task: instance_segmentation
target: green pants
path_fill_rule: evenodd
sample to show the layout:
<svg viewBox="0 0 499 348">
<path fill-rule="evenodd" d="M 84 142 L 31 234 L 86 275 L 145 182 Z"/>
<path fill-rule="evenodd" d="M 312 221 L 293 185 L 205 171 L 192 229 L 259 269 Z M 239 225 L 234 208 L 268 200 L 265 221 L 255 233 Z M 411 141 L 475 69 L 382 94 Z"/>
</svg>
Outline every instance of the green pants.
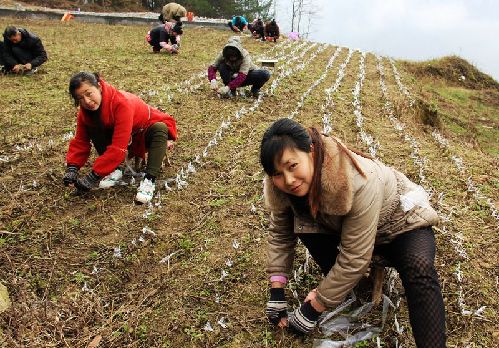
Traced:
<svg viewBox="0 0 499 348">
<path fill-rule="evenodd" d="M 146 173 L 155 177 L 159 176 L 161 169 L 162 162 L 165 156 L 167 148 L 168 132 L 168 128 L 166 124 L 162 122 L 157 122 L 148 128 L 145 135 L 146 147 L 148 153 L 146 169 Z"/>
<path fill-rule="evenodd" d="M 146 168 L 146 173 L 155 177 L 159 176 L 163 159 L 166 153 L 168 136 L 168 127 L 162 122 L 157 122 L 148 128 L 145 134 L 145 142 L 146 150 L 148 153 Z M 112 142 L 113 129 L 90 128 L 87 130 L 91 140 L 99 155 L 102 155 L 106 149 Z"/>
</svg>

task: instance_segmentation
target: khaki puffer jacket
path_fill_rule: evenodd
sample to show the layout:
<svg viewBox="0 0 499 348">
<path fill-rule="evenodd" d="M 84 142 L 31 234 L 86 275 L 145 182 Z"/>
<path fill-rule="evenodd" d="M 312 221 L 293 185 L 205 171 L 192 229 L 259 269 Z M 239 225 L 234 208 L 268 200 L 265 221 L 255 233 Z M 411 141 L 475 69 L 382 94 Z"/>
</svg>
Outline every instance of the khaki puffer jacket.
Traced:
<svg viewBox="0 0 499 348">
<path fill-rule="evenodd" d="M 339 147 L 347 148 L 338 139 L 331 137 L 323 137 L 325 152 L 321 176 L 322 190 L 317 218 L 313 219 L 311 215 L 306 216 L 300 215 L 294 210 L 288 196 L 274 186 L 270 177 L 266 176 L 264 180 L 264 196 L 266 205 L 271 213 L 271 222 L 268 246 L 268 260 L 267 271 L 270 276 L 277 275 L 290 276 L 298 233 L 327 233 L 341 235 L 340 251 L 333 267 L 317 288 L 317 300 L 326 307 L 334 307 L 341 303 L 367 270 L 375 245 L 389 243 L 395 236 L 414 229 L 433 225 L 438 222 L 438 215 L 430 205 L 427 195 L 422 188 L 409 180 L 406 176 L 376 160 L 372 160 L 353 153 L 347 149 L 363 171 L 367 179 L 362 176 L 353 165 L 352 160 Z"/>
<path fill-rule="evenodd" d="M 247 50 L 242 47 L 241 41 L 239 36 L 232 36 L 228 41 L 224 48 L 231 46 L 237 49 L 241 53 L 242 59 L 239 60 L 232 64 L 224 59 L 223 54 L 223 50 L 220 54 L 212 64 L 218 70 L 220 66 L 223 63 L 227 64 L 233 72 L 239 72 L 247 75 L 250 70 L 254 70 L 258 68 L 252 61 L 251 57 Z"/>
<path fill-rule="evenodd" d="M 176 3 L 172 2 L 167 4 L 162 8 L 162 12 L 163 18 L 166 21 L 172 21 L 173 17 L 176 16 L 182 17 L 186 17 L 187 13 L 186 9 L 182 6 Z"/>
</svg>

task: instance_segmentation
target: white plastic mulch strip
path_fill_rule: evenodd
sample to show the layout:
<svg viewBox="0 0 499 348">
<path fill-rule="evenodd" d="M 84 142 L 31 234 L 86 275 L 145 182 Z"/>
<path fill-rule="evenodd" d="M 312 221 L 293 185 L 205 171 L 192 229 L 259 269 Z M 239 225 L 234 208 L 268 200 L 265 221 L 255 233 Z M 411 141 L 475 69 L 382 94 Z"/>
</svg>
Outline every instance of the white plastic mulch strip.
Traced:
<svg viewBox="0 0 499 348">
<path fill-rule="evenodd" d="M 465 180 L 468 192 L 470 192 L 478 203 L 485 202 L 489 209 L 492 216 L 499 222 L 499 214 L 492 199 L 482 194 L 476 184 L 467 173 L 468 172 L 462 158 L 456 155 L 452 155 L 448 140 L 438 131 L 434 129 L 432 136 L 442 149 L 449 153 L 454 164 L 458 171 Z M 403 94 L 409 99 L 409 105 L 414 106 L 414 97 L 409 92 L 406 86 L 402 82 L 399 73 L 395 66 L 393 59 L 390 59 L 394 76 L 401 92 Z"/>
<path fill-rule="evenodd" d="M 413 97 L 410 93 L 408 89 L 402 82 L 400 76 L 396 67 L 393 59 L 391 58 L 388 59 L 391 65 L 394 76 L 395 79 L 401 93 L 405 95 L 409 100 L 409 104 L 411 108 L 415 103 L 415 101 Z"/>
<path fill-rule="evenodd" d="M 473 196 L 478 203 L 485 202 L 489 209 L 492 216 L 499 222 L 499 214 L 492 199 L 482 194 L 477 186 L 474 182 L 472 178 L 467 174 L 467 170 L 462 158 L 456 155 L 451 155 L 451 159 L 461 176 L 466 178 L 465 179 L 468 193 L 469 191 Z M 448 140 L 436 129 L 432 131 L 432 136 L 442 149 L 450 153 L 451 153 Z"/>
<path fill-rule="evenodd" d="M 323 114 L 322 120 L 323 124 L 323 134 L 329 134 L 333 128 L 331 124 L 331 117 L 334 106 L 333 95 L 339 87 L 345 75 L 345 70 L 352 56 L 354 51 L 351 49 L 349 49 L 348 54 L 344 62 L 340 66 L 338 70 L 337 77 L 333 85 L 325 90 L 326 95 L 326 99 L 325 103 L 321 107 Z"/>
<path fill-rule="evenodd" d="M 378 142 L 376 142 L 372 136 L 364 130 L 363 123 L 362 106 L 360 98 L 360 94 L 363 84 L 365 77 L 365 61 L 366 53 L 362 51 L 359 66 L 359 70 L 358 79 L 354 88 L 353 93 L 353 99 L 354 113 L 356 120 L 356 125 L 358 129 L 359 135 L 362 141 L 368 146 L 369 152 L 371 156 L 376 157 L 377 150 L 380 146 Z"/>
<path fill-rule="evenodd" d="M 475 311 L 467 310 L 464 302 L 462 285 L 461 260 L 466 260 L 468 257 L 463 245 L 464 236 L 459 232 L 455 232 L 453 236 L 447 234 L 447 225 L 452 219 L 452 210 L 447 214 L 442 211 L 443 205 L 443 194 L 436 191 L 427 180 L 425 174 L 425 167 L 427 162 L 426 158 L 421 156 L 419 151 L 420 147 L 416 139 L 405 131 L 407 129 L 406 125 L 397 119 L 394 115 L 394 109 L 389 97 L 388 91 L 385 82 L 385 76 L 382 58 L 376 55 L 377 61 L 377 67 L 380 78 L 380 86 L 385 103 L 385 113 L 395 129 L 400 133 L 405 141 L 408 142 L 412 150 L 411 157 L 414 163 L 418 168 L 418 172 L 420 183 L 427 191 L 433 194 L 438 194 L 438 212 L 441 218 L 443 224 L 443 228 L 438 228 L 450 241 L 460 259 L 457 261 L 455 274 L 458 286 L 458 305 L 463 315 L 470 315 L 475 313 L 479 313 L 480 308 L 484 308 L 483 306 Z"/>
</svg>

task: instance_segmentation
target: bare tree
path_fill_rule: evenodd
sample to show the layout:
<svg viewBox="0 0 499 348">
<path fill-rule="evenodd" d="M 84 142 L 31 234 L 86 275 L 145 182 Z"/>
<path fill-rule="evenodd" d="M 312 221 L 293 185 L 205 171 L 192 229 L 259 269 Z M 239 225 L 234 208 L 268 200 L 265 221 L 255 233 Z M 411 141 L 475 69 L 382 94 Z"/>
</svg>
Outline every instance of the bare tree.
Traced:
<svg viewBox="0 0 499 348">
<path fill-rule="evenodd" d="M 291 31 L 297 31 L 303 37 L 308 37 L 311 31 L 311 27 L 313 23 L 313 18 L 317 17 L 317 10 L 313 6 L 313 0 L 292 0 L 291 25 Z M 305 29 L 303 28 L 305 25 Z"/>
</svg>

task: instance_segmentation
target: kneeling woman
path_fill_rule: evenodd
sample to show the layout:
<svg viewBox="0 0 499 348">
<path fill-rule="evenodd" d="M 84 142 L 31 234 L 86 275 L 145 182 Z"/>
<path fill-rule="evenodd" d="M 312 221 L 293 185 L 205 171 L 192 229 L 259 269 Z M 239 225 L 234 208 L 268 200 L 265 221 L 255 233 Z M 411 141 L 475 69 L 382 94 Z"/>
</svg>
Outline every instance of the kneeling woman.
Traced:
<svg viewBox="0 0 499 348">
<path fill-rule="evenodd" d="M 118 166 L 122 163 L 126 155 L 130 158 L 135 156 L 144 159 L 146 152 L 148 153 L 145 177 L 141 182 L 135 200 L 139 203 L 146 203 L 152 200 L 155 188 L 155 181 L 161 171 L 161 165 L 167 149 L 173 148 L 173 143 L 177 138 L 176 122 L 174 118 L 148 105 L 138 97 L 130 93 L 118 90 L 103 80 L 96 74 L 85 72 L 79 72 L 71 77 L 69 85 L 69 91 L 79 109 L 77 120 L 77 127 L 75 137 L 70 141 L 69 148 L 66 158 L 67 168 L 63 181 L 66 186 L 73 185 L 79 190 L 87 191 L 98 185 L 102 188 L 113 186 L 121 179 L 122 173 Z M 91 172 L 83 177 L 78 177 L 78 171 L 88 160 L 92 142 L 99 156 L 95 161 Z"/>
<path fill-rule="evenodd" d="M 287 326 L 294 331 L 305 334 L 312 332 L 322 311 L 340 304 L 368 269 L 373 254 L 380 254 L 397 269 L 405 289 L 411 324 L 417 347 L 445 347 L 445 311 L 438 278 L 434 265 L 435 249 L 435 239 L 431 226 L 438 221 L 438 216 L 430 205 L 425 191 L 401 173 L 368 156 L 349 149 L 336 138 L 320 135 L 315 128 L 306 129 L 291 119 L 277 120 L 265 133 L 261 145 L 260 161 L 266 173 L 264 184 L 265 203 L 271 212 L 270 238 L 268 245 L 268 271 L 271 287 L 266 311 L 270 322 L 281 327 Z M 301 240 L 319 266 L 325 276 L 316 289 L 310 291 L 303 304 L 287 319 L 286 301 L 283 289 L 292 270 L 293 257 L 297 239 Z"/>
</svg>

